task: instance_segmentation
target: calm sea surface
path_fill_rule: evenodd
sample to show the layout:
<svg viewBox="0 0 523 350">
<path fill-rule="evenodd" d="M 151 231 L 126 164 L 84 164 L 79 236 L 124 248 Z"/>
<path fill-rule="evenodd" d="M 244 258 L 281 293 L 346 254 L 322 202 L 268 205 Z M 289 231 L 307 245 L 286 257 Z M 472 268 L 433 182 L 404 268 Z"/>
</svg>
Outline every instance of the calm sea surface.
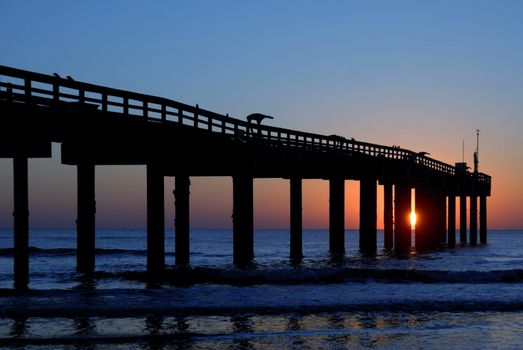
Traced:
<svg viewBox="0 0 523 350">
<path fill-rule="evenodd" d="M 232 264 L 232 230 L 192 230 L 191 235 L 191 265 L 187 270 L 174 267 L 174 231 L 166 232 L 166 261 L 168 268 L 166 279 L 155 285 L 148 284 L 145 277 L 146 257 L 146 236 L 144 230 L 97 230 L 96 274 L 88 279 L 76 273 L 76 247 L 75 230 L 32 230 L 30 234 L 30 291 L 16 296 L 12 289 L 13 239 L 11 230 L 0 230 L 0 348 L 11 349 L 246 349 L 286 348 L 299 349 L 421 348 L 426 349 L 515 349 L 523 347 L 523 231 L 489 231 L 489 245 L 467 246 L 419 255 L 414 253 L 400 259 L 382 250 L 374 257 L 361 256 L 357 250 L 358 231 L 346 231 L 346 256 L 341 260 L 328 255 L 328 232 L 324 230 L 305 230 L 303 238 L 304 261 L 298 264 L 289 262 L 289 230 L 255 230 L 255 263 L 247 269 L 237 269 Z M 378 246 L 383 247 L 383 236 L 379 232 Z"/>
</svg>

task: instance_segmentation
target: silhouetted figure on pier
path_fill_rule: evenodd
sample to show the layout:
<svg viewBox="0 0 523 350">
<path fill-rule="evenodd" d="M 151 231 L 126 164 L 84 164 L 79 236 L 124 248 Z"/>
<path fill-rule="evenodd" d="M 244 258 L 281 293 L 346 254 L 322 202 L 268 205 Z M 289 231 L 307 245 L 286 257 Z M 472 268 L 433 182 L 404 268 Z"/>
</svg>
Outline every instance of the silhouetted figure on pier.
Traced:
<svg viewBox="0 0 523 350">
<path fill-rule="evenodd" d="M 265 119 L 275 119 L 271 116 L 266 115 L 259 113 L 255 113 L 248 115 L 246 118 L 248 123 L 250 124 L 254 121 L 260 126 L 262 121 Z M 249 124 L 248 131 L 248 133 L 251 134 L 252 132 L 252 128 Z M 258 135 L 260 134 L 260 130 L 258 127 L 257 133 Z"/>
<path fill-rule="evenodd" d="M 261 125 L 261 122 L 265 119 L 275 119 L 271 116 L 270 116 L 258 113 L 254 113 L 249 115 L 246 117 L 248 123 L 252 123 L 252 121 L 254 121 L 259 125 Z"/>
<path fill-rule="evenodd" d="M 339 147 L 346 141 L 346 138 L 342 136 L 334 134 L 328 136 L 329 138 L 330 141 L 331 139 L 334 143 L 334 146 Z M 353 138 L 352 140 L 354 140 Z"/>
</svg>

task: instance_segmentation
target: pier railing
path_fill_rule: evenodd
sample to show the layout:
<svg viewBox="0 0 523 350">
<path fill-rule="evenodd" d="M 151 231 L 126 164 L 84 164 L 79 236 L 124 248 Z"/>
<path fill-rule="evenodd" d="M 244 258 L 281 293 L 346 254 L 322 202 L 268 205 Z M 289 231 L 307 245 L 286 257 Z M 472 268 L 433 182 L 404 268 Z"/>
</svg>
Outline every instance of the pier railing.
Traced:
<svg viewBox="0 0 523 350">
<path fill-rule="evenodd" d="M 66 78 L 27 71 L 0 65 L 0 99 L 52 108 L 77 108 L 81 106 L 126 115 L 132 118 L 140 118 L 146 121 L 156 123 L 176 123 L 177 125 L 201 129 L 213 133 L 219 133 L 240 143 L 255 142 L 278 148 L 303 148 L 310 151 L 335 152 L 349 156 L 360 155 L 390 159 L 412 164 L 450 175 L 456 175 L 456 167 L 404 148 L 386 146 L 349 139 L 336 135 L 323 135 L 252 123 L 220 114 L 165 98 L 122 90 L 76 81 L 71 78 Z M 483 183 L 490 183 L 490 176 L 479 172 L 476 180 Z M 474 176 L 468 170 L 465 176 Z"/>
</svg>

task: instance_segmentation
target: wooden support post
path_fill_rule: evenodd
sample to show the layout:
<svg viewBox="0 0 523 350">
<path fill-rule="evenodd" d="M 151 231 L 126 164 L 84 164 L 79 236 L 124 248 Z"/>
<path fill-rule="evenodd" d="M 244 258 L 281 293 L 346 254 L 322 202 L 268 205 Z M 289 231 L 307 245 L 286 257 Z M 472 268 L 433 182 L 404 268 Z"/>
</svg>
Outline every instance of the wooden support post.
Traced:
<svg viewBox="0 0 523 350">
<path fill-rule="evenodd" d="M 415 200 L 417 219 L 415 230 L 415 243 L 416 251 L 420 252 L 432 250 L 439 246 L 440 237 L 438 234 L 438 221 L 439 217 L 438 198 L 433 190 L 426 185 L 416 187 L 415 196 Z"/>
<path fill-rule="evenodd" d="M 448 196 L 448 218 L 447 222 L 448 246 L 450 247 L 454 247 L 456 243 L 456 197 L 453 193 Z"/>
<path fill-rule="evenodd" d="M 411 189 L 409 184 L 395 184 L 395 195 L 394 218 L 394 241 L 395 245 L 394 247 L 396 252 L 409 252 L 411 245 L 411 227 L 410 223 L 411 201 Z"/>
<path fill-rule="evenodd" d="M 481 195 L 480 198 L 480 209 L 479 213 L 480 219 L 480 241 L 483 245 L 487 243 L 487 198 L 485 195 Z"/>
<path fill-rule="evenodd" d="M 245 266 L 252 262 L 254 255 L 253 230 L 253 177 L 244 175 L 233 176 L 233 264 L 240 266 Z"/>
<path fill-rule="evenodd" d="M 82 161 L 77 166 L 77 218 L 76 222 L 77 226 L 77 272 L 90 273 L 94 271 L 95 267 L 95 217 L 96 213 L 95 190 L 95 163 Z"/>
<path fill-rule="evenodd" d="M 447 210 L 446 197 L 444 193 L 440 190 L 436 193 L 437 199 L 438 211 L 437 209 L 438 217 L 438 234 L 440 243 L 447 243 L 447 214 L 446 216 Z"/>
<path fill-rule="evenodd" d="M 176 175 L 175 180 L 175 189 L 173 192 L 175 199 L 175 247 L 176 265 L 185 265 L 189 264 L 190 250 L 190 230 L 189 219 L 190 181 L 189 177 L 185 175 Z"/>
<path fill-rule="evenodd" d="M 474 192 L 470 197 L 470 229 L 469 233 L 470 237 L 469 238 L 470 244 L 473 245 L 477 244 L 477 197 Z"/>
<path fill-rule="evenodd" d="M 464 244 L 467 243 L 467 199 L 466 195 L 462 194 L 461 196 L 460 194 L 460 243 Z"/>
<path fill-rule="evenodd" d="M 27 289 L 29 281 L 29 251 L 28 246 L 29 242 L 29 222 L 28 218 L 29 214 L 28 205 L 28 157 L 25 155 L 15 155 L 13 160 L 14 200 L 14 285 L 15 289 L 20 290 Z"/>
<path fill-rule="evenodd" d="M 165 245 L 164 241 L 165 237 L 164 208 L 164 178 L 157 164 L 147 164 L 147 271 L 151 277 L 159 277 L 164 270 L 165 266 Z"/>
<path fill-rule="evenodd" d="M 330 205 L 329 210 L 329 249 L 332 254 L 344 254 L 345 250 L 345 241 L 344 237 L 345 233 L 344 220 L 344 179 L 341 177 L 338 177 L 329 179 L 329 201 Z"/>
<path fill-rule="evenodd" d="M 290 247 L 290 258 L 293 260 L 301 260 L 303 256 L 302 249 L 302 179 L 298 177 L 291 177 L 290 180 Z"/>
<path fill-rule="evenodd" d="M 377 184 L 375 179 L 365 178 L 360 181 L 360 229 L 359 240 L 360 250 L 370 253 L 375 253 L 377 249 L 377 212 L 376 214 L 377 206 Z"/>
<path fill-rule="evenodd" d="M 392 184 L 385 184 L 384 187 L 384 246 L 388 249 L 392 248 L 394 244 L 393 241 L 393 199 Z"/>
</svg>

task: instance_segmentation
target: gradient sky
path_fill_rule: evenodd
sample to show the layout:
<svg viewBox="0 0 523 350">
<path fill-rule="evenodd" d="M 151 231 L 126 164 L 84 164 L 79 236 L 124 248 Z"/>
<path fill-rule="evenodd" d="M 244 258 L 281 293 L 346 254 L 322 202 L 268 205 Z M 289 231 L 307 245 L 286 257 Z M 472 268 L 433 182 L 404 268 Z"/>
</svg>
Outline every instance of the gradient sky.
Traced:
<svg viewBox="0 0 523 350">
<path fill-rule="evenodd" d="M 492 196 L 489 200 L 489 226 L 493 228 L 523 228 L 523 17 L 523 1 L 494 0 L 360 1 L 154 1 L 44 1 L 2 0 L 0 4 L 0 64 L 50 74 L 72 75 L 77 80 L 162 96 L 236 117 L 258 112 L 274 115 L 273 125 L 326 134 L 334 133 L 366 141 L 430 152 L 433 157 L 451 163 L 461 160 L 461 144 L 465 140 L 466 162 L 472 163 L 476 128 L 481 129 L 480 170 L 493 176 Z M 74 227 L 76 214 L 76 169 L 59 163 L 59 145 L 53 145 L 54 158 L 30 160 L 30 223 L 32 227 Z M 97 227 L 145 227 L 145 167 L 97 167 Z M 231 178 L 192 178 L 191 224 L 195 227 L 227 227 L 231 225 Z M 283 179 L 255 180 L 255 226 L 288 228 L 288 182 Z M 304 226 L 312 229 L 328 227 L 327 181 L 304 181 Z M 12 161 L 0 159 L 0 227 L 12 227 Z M 358 227 L 358 182 L 347 181 L 347 228 Z M 172 178 L 166 178 L 166 222 L 173 225 Z M 380 205 L 378 222 L 382 224 Z"/>
</svg>

